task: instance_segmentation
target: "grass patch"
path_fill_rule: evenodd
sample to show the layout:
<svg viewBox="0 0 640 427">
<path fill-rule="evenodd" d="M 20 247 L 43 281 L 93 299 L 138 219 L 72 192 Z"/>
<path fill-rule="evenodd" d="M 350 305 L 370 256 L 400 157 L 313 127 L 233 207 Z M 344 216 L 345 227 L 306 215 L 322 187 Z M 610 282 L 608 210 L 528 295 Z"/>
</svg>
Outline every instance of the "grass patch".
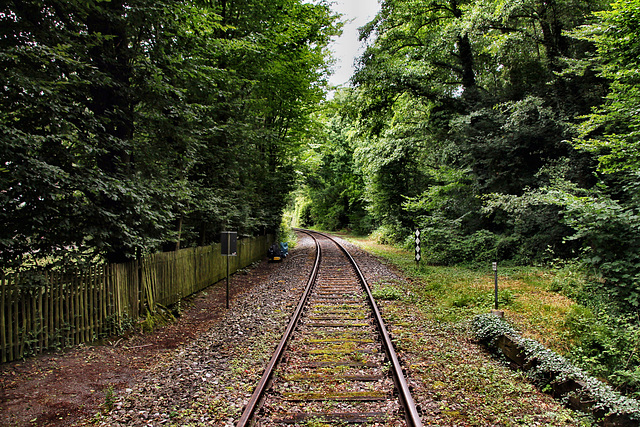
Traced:
<svg viewBox="0 0 640 427">
<path fill-rule="evenodd" d="M 384 287 L 374 286 L 374 296 L 382 300 L 397 299 L 410 296 L 426 315 L 435 321 L 453 324 L 469 321 L 476 315 L 490 311 L 494 306 L 494 274 L 490 264 L 483 266 L 474 265 L 464 266 L 433 266 L 415 263 L 412 252 L 395 247 L 378 244 L 372 238 L 346 236 L 347 240 L 380 257 L 401 270 L 407 277 L 411 278 L 411 288 L 409 294 L 396 287 Z M 544 345 L 560 353 L 566 353 L 571 346 L 572 335 L 567 331 L 567 319 L 575 309 L 575 302 L 556 291 L 559 287 L 556 272 L 537 267 L 523 266 L 498 267 L 498 300 L 499 308 L 522 333 L 526 337 L 535 339 Z"/>
<path fill-rule="evenodd" d="M 413 397 L 423 409 L 423 422 L 427 425 L 495 425 L 510 426 L 533 425 L 558 426 L 589 426 L 594 423 L 590 416 L 574 412 L 534 387 L 521 373 L 510 370 L 494 359 L 490 358 L 471 335 L 471 321 L 478 314 L 490 312 L 494 305 L 494 274 L 490 263 L 485 266 L 442 266 L 416 265 L 413 252 L 379 244 L 369 238 L 342 236 L 369 252 L 378 255 L 384 263 L 395 266 L 408 278 L 408 282 L 380 278 L 372 285 L 374 289 L 393 289 L 394 298 L 377 298 L 378 304 L 406 373 L 414 384 Z M 538 268 L 499 266 L 499 307 L 513 323 L 529 337 L 537 339 L 555 349 L 567 347 L 569 336 L 565 329 L 567 313 L 575 303 L 552 290 L 554 274 Z"/>
</svg>

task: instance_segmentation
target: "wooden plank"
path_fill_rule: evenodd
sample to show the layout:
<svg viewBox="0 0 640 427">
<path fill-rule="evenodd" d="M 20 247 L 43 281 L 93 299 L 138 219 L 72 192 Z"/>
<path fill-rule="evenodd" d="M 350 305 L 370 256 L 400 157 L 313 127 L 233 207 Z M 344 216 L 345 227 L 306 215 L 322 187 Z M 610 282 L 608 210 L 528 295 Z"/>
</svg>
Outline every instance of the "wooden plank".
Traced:
<svg viewBox="0 0 640 427">
<path fill-rule="evenodd" d="M 64 341 L 63 346 L 66 347 L 72 344 L 72 332 L 73 328 L 72 321 L 72 315 L 71 315 L 73 306 L 72 299 L 72 274 L 66 273 L 61 288 L 61 300 L 62 304 L 61 308 L 62 312 L 62 324 L 64 331 Z"/>
<path fill-rule="evenodd" d="M 78 329 L 77 340 L 78 338 L 77 344 L 85 343 L 85 323 L 84 325 L 85 318 L 84 314 L 86 302 L 84 296 L 84 272 L 81 270 L 77 270 L 77 299 L 78 303 L 77 318 Z"/>
<path fill-rule="evenodd" d="M 275 423 L 288 424 L 296 424 L 305 423 L 310 420 L 337 423 L 342 424 L 342 423 L 353 424 L 360 424 L 373 423 L 377 422 L 382 423 L 386 420 L 388 416 L 386 412 L 370 412 L 354 413 L 356 412 L 346 413 L 313 412 L 313 413 L 287 413 L 284 418 L 276 419 L 274 421 Z"/>
<path fill-rule="evenodd" d="M 108 282 L 109 286 L 110 298 L 109 315 L 111 327 L 111 334 L 115 334 L 117 330 L 118 326 L 119 312 L 119 298 L 118 291 L 119 293 L 116 265 L 111 263 L 109 266 L 109 275 Z"/>
<path fill-rule="evenodd" d="M 40 328 L 38 322 L 39 318 L 38 309 L 38 300 L 39 286 L 35 283 L 33 283 L 34 278 L 32 277 L 29 284 L 28 282 L 29 290 L 26 301 L 28 309 L 28 320 L 25 329 L 25 352 L 28 354 L 38 354 L 39 340 L 39 330 Z"/>
<path fill-rule="evenodd" d="M 45 274 L 46 287 L 45 285 L 44 304 L 45 313 L 43 313 L 44 323 L 43 328 L 45 343 L 45 348 L 47 349 L 51 348 L 51 322 L 52 296 L 51 292 L 52 288 L 51 283 L 51 276 L 52 272 L 50 271 Z"/>
<path fill-rule="evenodd" d="M 59 312 L 59 283 L 61 279 L 61 273 L 56 271 L 56 274 L 52 275 L 51 290 L 52 309 L 51 310 L 51 330 L 53 342 L 52 345 L 54 347 L 61 347 L 60 339 Z"/>
<path fill-rule="evenodd" d="M 118 331 L 122 330 L 122 323 L 124 312 L 124 302 L 125 298 L 124 293 L 125 289 L 124 282 L 124 277 L 123 270 L 121 265 L 115 265 L 114 273 L 116 273 L 114 277 L 115 279 L 116 290 L 117 300 L 117 321 Z"/>
<path fill-rule="evenodd" d="M 112 322 L 111 324 L 110 319 L 113 303 L 113 294 L 111 285 L 110 281 L 111 281 L 111 265 L 104 265 L 105 273 L 104 279 L 105 293 L 104 297 L 105 297 L 104 303 L 105 311 L 105 330 L 109 336 L 112 334 Z"/>
<path fill-rule="evenodd" d="M 74 272 L 69 275 L 68 302 L 69 336 L 69 340 L 66 345 L 74 346 L 77 342 L 77 316 L 76 287 L 76 276 Z"/>
<path fill-rule="evenodd" d="M 19 338 L 18 329 L 19 327 L 18 322 L 18 318 L 19 290 L 18 286 L 19 276 L 14 274 L 13 281 L 11 288 L 11 300 L 9 305 L 11 310 L 10 315 L 11 323 L 10 327 L 11 339 L 10 341 L 11 345 L 11 360 L 16 360 L 18 357 Z"/>
<path fill-rule="evenodd" d="M 18 323 L 15 327 L 18 327 L 17 334 L 19 344 L 17 357 L 20 358 L 24 355 L 26 336 L 27 313 L 26 292 L 24 291 L 23 282 L 24 278 L 20 277 L 19 300 L 19 314 L 20 312 Z"/>
<path fill-rule="evenodd" d="M 132 300 L 132 309 L 134 309 L 136 313 L 134 318 L 139 316 L 143 313 L 142 302 L 142 293 L 140 277 L 140 264 L 137 258 L 129 268 L 130 293 Z"/>
<path fill-rule="evenodd" d="M 57 280 L 60 275 L 56 272 L 49 272 L 49 317 L 47 333 L 49 334 L 49 348 L 55 348 L 58 342 L 58 336 L 57 338 L 58 331 L 56 327 L 56 307 L 57 305 L 56 296 L 58 285 Z"/>
<path fill-rule="evenodd" d="M 94 270 L 94 287 L 95 307 L 96 313 L 95 317 L 96 329 L 96 335 L 99 339 L 101 337 L 103 328 L 102 318 L 103 312 L 103 308 L 101 294 L 102 288 L 101 279 L 102 275 L 101 274 L 102 270 L 101 266 L 96 266 Z"/>
<path fill-rule="evenodd" d="M 66 320 L 67 318 L 65 314 L 67 309 L 65 286 L 65 282 L 67 278 L 66 274 L 61 273 L 58 282 L 57 291 L 58 293 L 57 298 L 58 305 L 57 328 L 59 332 L 60 347 L 63 348 L 65 347 L 67 343 L 69 330 Z"/>
<path fill-rule="evenodd" d="M 82 280 L 80 271 L 76 271 L 74 277 L 74 292 L 75 296 L 74 301 L 75 306 L 74 315 L 75 324 L 74 345 L 82 344 L 82 307 L 81 284 L 81 280 Z"/>
<path fill-rule="evenodd" d="M 98 295 L 98 266 L 94 265 L 91 270 L 91 291 L 92 313 L 92 323 L 93 339 L 97 339 L 100 335 L 99 318 L 99 313 L 100 311 L 98 303 L 99 302 Z"/>
<path fill-rule="evenodd" d="M 86 279 L 86 283 L 87 307 L 87 324 L 88 338 L 87 342 L 93 342 L 95 335 L 95 323 L 94 318 L 95 314 L 94 293 L 94 285 L 93 287 L 94 279 L 94 266 L 87 267 Z"/>
<path fill-rule="evenodd" d="M 114 304 L 114 295 L 112 287 L 111 278 L 111 265 L 105 265 L 105 288 L 106 292 L 105 299 L 106 297 L 105 304 L 106 309 L 105 314 L 105 320 L 107 321 L 108 333 L 110 336 L 113 332 L 112 328 L 113 324 L 111 321 L 112 312 Z"/>
<path fill-rule="evenodd" d="M 89 314 L 89 296 L 90 278 L 88 269 L 84 269 L 81 278 L 82 286 L 81 284 L 82 295 L 82 299 L 83 315 L 82 322 L 84 334 L 83 335 L 83 342 L 87 343 L 91 341 L 90 331 Z"/>
<path fill-rule="evenodd" d="M 118 329 L 119 313 L 119 294 L 118 283 L 116 273 L 116 265 L 110 263 L 109 268 L 109 275 L 110 297 L 110 301 L 111 305 L 110 308 L 111 330 L 111 334 L 115 334 Z"/>
<path fill-rule="evenodd" d="M 89 270 L 89 287 L 90 309 L 90 321 L 91 337 L 91 341 L 95 341 L 97 338 L 99 333 L 98 330 L 98 319 L 99 311 L 97 303 L 98 300 L 96 291 L 97 289 L 97 281 L 96 277 L 97 273 L 97 266 L 93 264 Z"/>
<path fill-rule="evenodd" d="M 383 401 L 388 399 L 386 392 L 377 392 L 373 391 L 367 392 L 338 392 L 324 391 L 322 392 L 302 392 L 282 393 L 283 399 L 289 401 L 303 402 L 306 401 L 358 401 L 362 402 L 373 401 Z"/>
</svg>

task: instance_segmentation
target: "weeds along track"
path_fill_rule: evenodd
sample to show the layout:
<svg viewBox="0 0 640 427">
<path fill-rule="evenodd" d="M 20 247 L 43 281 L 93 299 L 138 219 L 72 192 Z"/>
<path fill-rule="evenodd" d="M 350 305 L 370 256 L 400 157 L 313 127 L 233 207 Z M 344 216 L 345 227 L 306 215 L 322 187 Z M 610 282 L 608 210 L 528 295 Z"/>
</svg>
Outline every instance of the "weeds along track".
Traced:
<svg viewBox="0 0 640 427">
<path fill-rule="evenodd" d="M 409 426 L 422 426 L 387 331 L 364 278 L 354 260 L 342 246 L 330 237 L 319 233 L 299 230 L 310 235 L 316 241 L 316 260 L 305 291 L 283 337 L 243 413 L 237 426 L 330 425 Z"/>
</svg>

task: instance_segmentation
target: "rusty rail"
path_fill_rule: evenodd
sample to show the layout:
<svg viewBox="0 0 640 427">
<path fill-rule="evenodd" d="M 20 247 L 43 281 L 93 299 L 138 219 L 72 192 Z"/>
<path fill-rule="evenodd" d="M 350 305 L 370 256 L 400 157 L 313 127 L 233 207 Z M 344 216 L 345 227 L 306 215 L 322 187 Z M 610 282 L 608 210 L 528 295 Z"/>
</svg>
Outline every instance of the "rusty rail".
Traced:
<svg viewBox="0 0 640 427">
<path fill-rule="evenodd" d="M 272 382 L 275 368 L 280 362 L 291 338 L 298 325 L 316 282 L 322 258 L 322 251 L 315 234 L 328 239 L 340 249 L 350 262 L 357 278 L 365 292 L 367 302 L 373 314 L 374 327 L 378 332 L 387 360 L 391 363 L 391 374 L 393 382 L 408 427 L 421 427 L 422 424 L 406 380 L 403 375 L 402 368 L 392 344 L 390 336 L 384 324 L 379 310 L 376 305 L 369 287 L 360 269 L 353 258 L 343 246 L 330 236 L 320 233 L 303 230 L 297 230 L 310 236 L 314 240 L 316 247 L 316 253 L 315 262 L 301 298 L 281 340 L 265 370 L 264 374 L 256 387 L 237 424 L 238 427 L 250 426 L 265 398 L 265 394 Z M 347 414 L 352 417 L 350 423 L 358 423 L 366 421 L 368 414 Z M 289 421 L 294 423 L 298 422 L 295 418 Z"/>
</svg>

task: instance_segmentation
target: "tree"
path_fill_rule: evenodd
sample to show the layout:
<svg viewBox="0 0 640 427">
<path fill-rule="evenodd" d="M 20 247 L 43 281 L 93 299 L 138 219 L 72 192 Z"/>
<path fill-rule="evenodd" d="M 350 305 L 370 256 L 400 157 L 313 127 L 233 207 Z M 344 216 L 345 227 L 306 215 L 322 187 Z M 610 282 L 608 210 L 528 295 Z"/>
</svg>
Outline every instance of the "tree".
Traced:
<svg viewBox="0 0 640 427">
<path fill-rule="evenodd" d="M 101 2 L 32 0 L 6 2 L 0 10 L 2 33 L 0 56 L 4 86 L 0 127 L 2 132 L 0 182 L 1 217 L 5 226 L 0 235 L 0 246 L 4 265 L 20 265 L 22 255 L 43 256 L 77 247 L 116 262 L 132 258 L 144 252 L 214 241 L 222 228 L 232 227 L 245 234 L 260 233 L 277 227 L 291 179 L 289 155 L 297 149 L 295 141 L 303 130 L 309 106 L 317 102 L 325 80 L 328 40 L 338 29 L 336 18 L 325 3 L 310 4 L 295 0 L 253 2 L 250 8 L 245 1 L 200 1 L 178 2 L 139 0 Z"/>
<path fill-rule="evenodd" d="M 580 198 L 573 192 L 562 193 L 561 201 L 565 201 L 567 222 L 575 231 L 571 239 L 581 242 L 585 253 L 584 261 L 602 276 L 600 293 L 608 296 L 608 303 L 623 311 L 635 311 L 640 305 L 640 290 L 638 286 L 640 275 L 640 266 L 637 261 L 639 249 L 638 244 L 640 225 L 640 189 L 638 178 L 639 157 L 637 152 L 640 121 L 636 113 L 640 105 L 640 80 L 636 77 L 639 64 L 640 40 L 637 29 L 640 22 L 637 12 L 640 2 L 629 0 L 613 1 L 610 10 L 601 11 L 594 14 L 595 22 L 580 28 L 572 33 L 577 39 L 593 43 L 597 50 L 597 55 L 578 63 L 575 72 L 592 72 L 595 68 L 603 79 L 609 82 L 608 91 L 602 104 L 594 107 L 590 114 L 585 115 L 580 126 L 581 134 L 573 139 L 575 146 L 597 156 L 599 175 L 598 187 Z"/>
<path fill-rule="evenodd" d="M 597 54 L 595 67 L 599 67 L 601 76 L 611 82 L 605 103 L 596 107 L 583 124 L 581 137 L 577 140 L 578 146 L 593 152 L 599 156 L 601 170 L 608 172 L 631 171 L 637 169 L 640 164 L 640 158 L 637 147 L 640 136 L 640 119 L 637 113 L 640 103 L 640 82 L 637 76 L 637 71 L 640 65 L 640 36 L 637 30 L 640 19 L 637 13 L 640 2 L 633 0 L 621 0 L 611 3 L 611 10 L 601 11 L 595 14 L 597 18 L 596 23 L 583 27 L 574 33 L 577 38 L 594 43 L 597 49 Z"/>
<path fill-rule="evenodd" d="M 353 137 L 355 130 L 355 121 L 348 113 L 352 100 L 350 90 L 344 89 L 336 92 L 332 100 L 324 102 L 313 116 L 314 120 L 313 131 L 308 134 L 305 146 L 300 156 L 299 169 L 302 190 L 298 202 L 301 203 L 298 221 L 308 226 L 315 225 L 325 229 L 335 230 L 350 228 L 359 233 L 370 233 L 369 217 L 365 209 L 365 188 L 362 173 L 357 166 L 354 157 Z"/>
</svg>

